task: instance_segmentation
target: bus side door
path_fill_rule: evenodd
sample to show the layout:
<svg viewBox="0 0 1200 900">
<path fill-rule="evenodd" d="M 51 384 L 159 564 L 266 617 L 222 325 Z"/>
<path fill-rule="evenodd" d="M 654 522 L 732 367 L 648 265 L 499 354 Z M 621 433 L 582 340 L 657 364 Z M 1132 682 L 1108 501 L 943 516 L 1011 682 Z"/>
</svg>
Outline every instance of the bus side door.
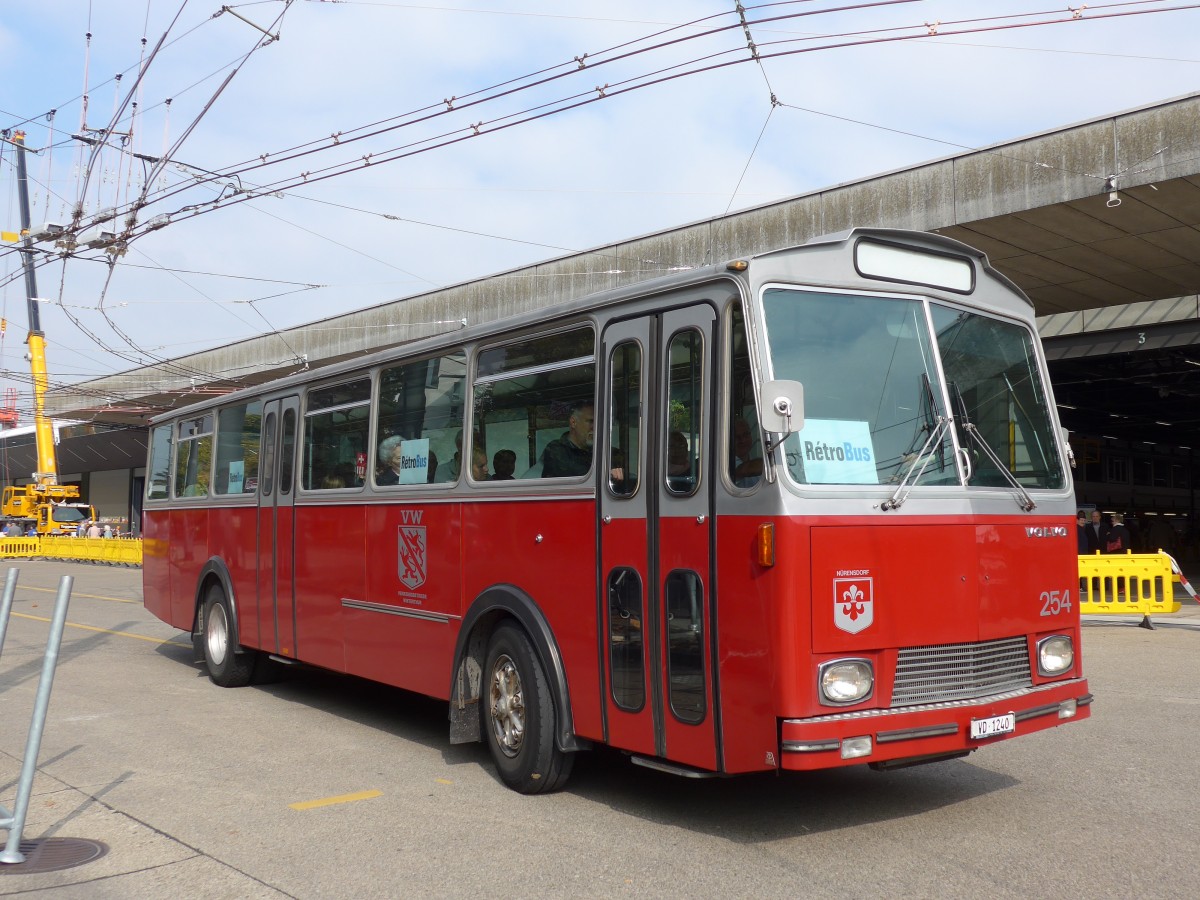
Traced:
<svg viewBox="0 0 1200 900">
<path fill-rule="evenodd" d="M 706 769 L 719 768 L 712 679 L 715 671 L 711 583 L 711 490 L 705 464 L 711 454 L 712 362 L 715 310 L 704 304 L 610 325 L 603 337 L 606 379 L 599 446 L 609 456 L 601 470 L 601 595 L 599 628 L 603 645 L 607 739 L 613 746 Z"/>
<path fill-rule="evenodd" d="M 264 403 L 260 469 L 258 539 L 259 543 L 258 570 L 259 621 L 262 646 L 270 652 L 289 657 L 297 656 L 296 642 L 294 549 L 295 545 L 294 507 L 299 397 L 292 395 Z"/>
</svg>

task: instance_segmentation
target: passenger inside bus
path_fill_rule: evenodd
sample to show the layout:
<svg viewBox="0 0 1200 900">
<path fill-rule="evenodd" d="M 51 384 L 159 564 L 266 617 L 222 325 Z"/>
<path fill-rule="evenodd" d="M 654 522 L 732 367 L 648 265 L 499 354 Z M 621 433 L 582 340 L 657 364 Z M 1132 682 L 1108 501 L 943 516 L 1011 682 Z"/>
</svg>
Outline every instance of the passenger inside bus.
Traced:
<svg viewBox="0 0 1200 900">
<path fill-rule="evenodd" d="M 610 488 L 614 494 L 626 496 L 632 494 L 636 488 L 637 484 L 636 476 L 631 473 L 630 477 L 626 477 L 626 453 L 618 447 L 613 447 L 611 453 Z"/>
<path fill-rule="evenodd" d="M 473 480 L 478 481 L 484 481 L 488 480 L 488 470 L 486 452 L 483 447 L 476 445 L 473 450 L 471 475 Z"/>
<path fill-rule="evenodd" d="M 761 445 L 754 439 L 750 424 L 743 418 L 736 418 L 733 424 L 730 459 L 731 477 L 736 486 L 746 488 L 752 487 L 760 480 L 763 470 L 763 462 L 761 456 Z"/>
<path fill-rule="evenodd" d="M 376 483 L 382 485 L 395 485 L 399 483 L 402 460 L 402 437 L 398 435 L 393 435 L 380 442 L 378 457 L 381 467 L 376 477 Z"/>
<path fill-rule="evenodd" d="M 594 413 L 592 402 L 579 402 L 571 408 L 568 421 L 568 430 L 561 437 L 547 445 L 543 452 L 541 478 L 584 476 L 590 469 L 592 456 Z"/>
<path fill-rule="evenodd" d="M 693 464 L 691 454 L 686 436 L 680 431 L 672 431 L 668 437 L 667 456 L 667 474 L 668 484 L 672 490 L 681 492 L 690 491 L 694 484 Z"/>
<path fill-rule="evenodd" d="M 516 453 L 510 449 L 502 449 L 497 451 L 493 457 L 493 465 L 494 473 L 490 479 L 495 481 L 504 480 L 513 480 L 516 463 Z"/>
</svg>

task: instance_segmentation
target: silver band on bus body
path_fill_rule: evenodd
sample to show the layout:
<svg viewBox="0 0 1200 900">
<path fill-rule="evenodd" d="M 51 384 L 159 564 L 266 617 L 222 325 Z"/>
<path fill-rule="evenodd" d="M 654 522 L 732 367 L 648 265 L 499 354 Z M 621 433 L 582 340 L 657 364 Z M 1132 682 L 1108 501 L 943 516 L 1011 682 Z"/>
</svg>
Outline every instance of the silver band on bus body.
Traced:
<svg viewBox="0 0 1200 900">
<path fill-rule="evenodd" d="M 453 615 L 426 611 L 342 598 L 340 603 L 343 607 L 435 622 L 446 624 L 462 617 Z"/>
</svg>

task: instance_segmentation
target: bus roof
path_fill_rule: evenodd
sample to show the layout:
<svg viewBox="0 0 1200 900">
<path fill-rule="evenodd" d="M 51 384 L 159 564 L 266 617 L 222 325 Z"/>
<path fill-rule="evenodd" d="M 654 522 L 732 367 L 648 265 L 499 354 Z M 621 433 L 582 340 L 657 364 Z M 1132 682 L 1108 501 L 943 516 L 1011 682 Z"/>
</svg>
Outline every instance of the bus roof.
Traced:
<svg viewBox="0 0 1200 900">
<path fill-rule="evenodd" d="M 306 368 L 289 375 L 161 413 L 151 418 L 151 425 L 211 409 L 254 396 L 362 370 L 402 355 L 418 356 L 449 346 L 485 339 L 494 335 L 539 326 L 617 304 L 633 297 L 657 294 L 719 280 L 740 284 L 743 291 L 748 290 L 748 281 L 739 273 L 748 266 L 734 266 L 735 262 L 748 262 L 806 251 L 819 251 L 863 237 L 873 237 L 894 243 L 905 243 L 972 259 L 987 276 L 1002 284 L 1032 309 L 1033 303 L 1016 284 L 991 266 L 985 253 L 957 240 L 933 233 L 883 228 L 853 228 L 812 238 L 803 244 L 780 248 L 715 264 L 709 264 L 601 291 L 539 309 L 419 339 L 311 370 Z"/>
</svg>

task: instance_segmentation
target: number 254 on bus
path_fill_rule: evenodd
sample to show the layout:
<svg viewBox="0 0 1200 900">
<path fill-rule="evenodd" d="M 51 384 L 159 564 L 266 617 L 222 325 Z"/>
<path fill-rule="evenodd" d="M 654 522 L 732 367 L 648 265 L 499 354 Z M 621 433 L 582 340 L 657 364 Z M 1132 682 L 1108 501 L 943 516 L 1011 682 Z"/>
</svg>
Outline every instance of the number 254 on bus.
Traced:
<svg viewBox="0 0 1200 900">
<path fill-rule="evenodd" d="M 690 775 L 812 770 L 863 763 L 882 769 L 961 757 L 985 745 L 1088 717 L 1092 698 L 1081 670 L 1070 452 L 1058 420 L 1029 300 L 977 251 L 950 239 L 924 233 L 857 229 L 785 249 L 636 284 L 263 384 L 157 417 L 152 422 L 144 512 L 145 606 L 162 620 L 189 631 L 214 683 L 232 687 L 264 678 L 281 665 L 302 663 L 367 678 L 447 701 L 451 742 L 485 741 L 504 784 L 529 794 L 565 784 L 577 754 L 599 744 L 621 749 L 637 764 Z"/>
</svg>

